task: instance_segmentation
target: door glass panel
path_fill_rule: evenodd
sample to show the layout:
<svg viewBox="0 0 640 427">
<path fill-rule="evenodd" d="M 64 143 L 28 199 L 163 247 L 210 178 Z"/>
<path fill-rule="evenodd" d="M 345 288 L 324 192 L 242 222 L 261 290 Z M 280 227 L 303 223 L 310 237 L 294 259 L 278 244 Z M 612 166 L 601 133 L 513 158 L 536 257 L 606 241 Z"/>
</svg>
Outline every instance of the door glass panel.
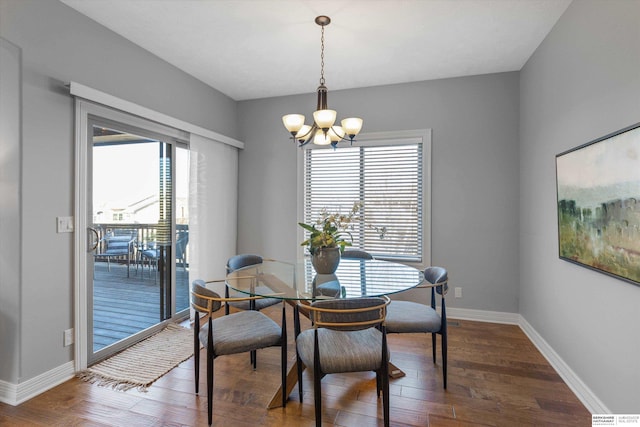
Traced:
<svg viewBox="0 0 640 427">
<path fill-rule="evenodd" d="M 97 361 L 121 349 L 151 333 L 156 325 L 171 317 L 174 312 L 172 279 L 175 246 L 174 233 L 177 229 L 174 216 L 173 145 L 154 138 L 127 132 L 118 127 L 93 125 L 93 141 L 91 157 L 92 190 L 89 217 L 93 221 L 92 228 L 96 231 L 98 244 L 91 255 L 89 270 L 91 274 L 88 300 L 90 325 L 89 362 Z M 188 220 L 183 219 L 186 228 L 184 232 L 188 237 Z"/>
</svg>

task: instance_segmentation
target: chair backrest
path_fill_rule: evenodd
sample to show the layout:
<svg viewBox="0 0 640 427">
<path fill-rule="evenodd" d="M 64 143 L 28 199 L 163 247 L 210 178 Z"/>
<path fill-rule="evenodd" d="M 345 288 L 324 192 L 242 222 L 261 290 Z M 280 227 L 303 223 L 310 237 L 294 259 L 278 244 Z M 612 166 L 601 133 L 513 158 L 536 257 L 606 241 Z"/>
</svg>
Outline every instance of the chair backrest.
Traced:
<svg viewBox="0 0 640 427">
<path fill-rule="evenodd" d="M 104 240 L 106 244 L 106 250 L 113 254 L 117 252 L 123 254 L 127 254 L 133 249 L 133 245 L 136 239 L 134 234 L 110 234 L 105 236 Z"/>
<path fill-rule="evenodd" d="M 351 259 L 361 259 L 372 260 L 373 256 L 367 252 L 363 250 L 359 249 L 346 249 L 341 255 L 342 258 Z"/>
<path fill-rule="evenodd" d="M 446 294 L 448 290 L 448 273 L 446 269 L 442 267 L 435 266 L 432 266 L 425 268 L 424 273 L 425 280 L 434 285 L 439 285 L 435 287 L 437 294 Z"/>
<path fill-rule="evenodd" d="M 263 263 L 263 259 L 260 255 L 250 254 L 240 254 L 232 257 L 228 259 L 226 267 L 227 274 L 244 267 Z"/>
<path fill-rule="evenodd" d="M 220 309 L 222 304 L 220 300 L 210 299 L 213 298 L 220 299 L 220 297 L 217 293 L 207 288 L 204 280 L 197 279 L 192 282 L 191 301 L 192 308 L 198 312 L 210 314 Z"/>
<path fill-rule="evenodd" d="M 316 301 L 308 307 L 314 327 L 323 327 L 338 330 L 359 330 L 377 326 L 383 324 L 386 316 L 386 308 L 390 301 L 388 297 L 366 297 L 362 298 L 334 299 Z"/>
</svg>

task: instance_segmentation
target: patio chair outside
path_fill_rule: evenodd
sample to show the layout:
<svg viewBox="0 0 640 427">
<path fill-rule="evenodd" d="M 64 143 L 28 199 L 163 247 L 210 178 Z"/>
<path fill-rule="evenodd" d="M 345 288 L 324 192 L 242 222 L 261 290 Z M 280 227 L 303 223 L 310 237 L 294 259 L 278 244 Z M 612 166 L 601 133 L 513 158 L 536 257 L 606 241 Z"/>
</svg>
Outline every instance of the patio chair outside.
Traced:
<svg viewBox="0 0 640 427">
<path fill-rule="evenodd" d="M 110 264 L 112 259 L 125 260 L 127 265 L 127 277 L 130 277 L 130 266 L 134 253 L 134 249 L 137 235 L 134 231 L 122 234 L 113 232 L 102 238 L 98 247 L 102 248 L 101 252 L 95 254 L 94 257 L 97 260 L 102 259 L 106 259 L 108 267 L 108 271 L 110 271 Z"/>
</svg>

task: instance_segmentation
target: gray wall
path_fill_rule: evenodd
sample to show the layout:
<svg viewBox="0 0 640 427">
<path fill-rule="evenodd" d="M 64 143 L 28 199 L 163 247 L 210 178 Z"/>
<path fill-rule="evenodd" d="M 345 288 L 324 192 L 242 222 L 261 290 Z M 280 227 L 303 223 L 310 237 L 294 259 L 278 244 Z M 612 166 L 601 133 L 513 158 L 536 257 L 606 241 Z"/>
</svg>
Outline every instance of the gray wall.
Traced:
<svg viewBox="0 0 640 427">
<path fill-rule="evenodd" d="M 339 118 L 357 115 L 364 119 L 364 132 L 372 132 L 432 128 L 432 264 L 443 265 L 451 271 L 451 286 L 463 288 L 463 299 L 448 298 L 450 306 L 518 313 L 517 285 L 518 277 L 518 117 L 519 106 L 518 73 L 505 73 L 332 92 L 329 78 L 329 106 L 338 111 Z M 315 94 L 302 95 L 240 102 L 238 107 L 240 136 L 246 145 L 240 154 L 238 246 L 239 252 L 257 252 L 269 257 L 294 260 L 299 243 L 297 239 L 297 195 L 296 148 L 282 125 L 281 115 L 294 112 L 304 113 L 309 121 L 315 104 Z"/>
<path fill-rule="evenodd" d="M 11 295 L 12 301 L 2 301 L 0 318 L 16 329 L 8 332 L 0 327 L 0 360 L 20 360 L 19 365 L 0 363 L 0 379 L 14 383 L 24 381 L 74 359 L 71 347 L 62 347 L 62 331 L 73 326 L 73 235 L 56 233 L 56 216 L 73 215 L 74 149 L 74 120 L 73 101 L 62 83 L 74 81 L 237 139 L 236 102 L 230 99 L 57 1 L 43 0 L 0 0 L 0 36 L 21 48 L 23 63 L 21 156 L 14 152 L 10 161 L 20 165 L 22 181 L 10 183 L 21 186 L 22 229 L 20 240 L 11 244 L 14 251 L 20 251 L 20 281 L 2 282 L 0 296 Z M 4 312 L 4 307 L 12 307 L 16 302 L 21 309 Z M 3 244 L 1 257 L 14 256 L 4 252 L 8 245 Z M 11 345 L 5 345 L 5 333 L 10 340 Z M 19 340 L 14 337 L 15 330 L 19 331 Z"/>
<path fill-rule="evenodd" d="M 20 165 L 18 160 L 20 156 L 21 90 L 21 53 L 19 48 L 0 37 L 0 237 L 0 298 L 0 341 L 3 349 L 13 349 L 19 346 L 18 322 L 20 311 L 20 296 L 19 287 L 15 285 L 20 282 L 20 198 Z M 6 378 L 13 382 L 17 380 L 17 368 L 19 361 L 18 353 L 0 350 L 0 378 L 3 378 L 1 373 L 7 373 Z"/>
<path fill-rule="evenodd" d="M 606 134 L 640 121 L 640 1 L 574 1 L 521 72 L 520 178 L 521 182 L 520 241 L 521 266 L 520 283 L 520 312 L 608 408 L 615 413 L 640 413 L 640 287 L 607 276 L 560 260 L 558 256 L 555 177 L 555 155 Z"/>
<path fill-rule="evenodd" d="M 640 288 L 557 259 L 557 232 L 555 198 L 555 154 L 635 122 L 640 118 L 640 1 L 575 1 L 521 72 L 459 78 L 329 93 L 329 104 L 342 116 L 359 115 L 365 119 L 365 132 L 432 128 L 432 262 L 451 269 L 452 286 L 464 287 L 463 299 L 448 298 L 450 306 L 507 312 L 520 312 L 609 408 L 617 413 L 638 413 L 640 376 L 639 309 Z M 2 213 L 23 226 L 20 235 L 0 244 L 1 260 L 11 260 L 18 271 L 0 270 L 0 380 L 18 383 L 72 360 L 72 349 L 62 347 L 62 331 L 73 325 L 72 235 L 55 233 L 55 217 L 73 213 L 73 102 L 60 84 L 72 80 L 247 142 L 240 154 L 238 250 L 284 259 L 295 259 L 297 244 L 296 152 L 279 119 L 288 112 L 311 112 L 316 103 L 314 94 L 242 102 L 236 103 L 58 2 L 42 0 L 0 0 L 0 36 L 22 49 L 23 69 L 21 150 L 10 150 L 3 163 L 16 165 L 21 174 L 1 183 L 21 202 L 3 200 Z"/>
</svg>

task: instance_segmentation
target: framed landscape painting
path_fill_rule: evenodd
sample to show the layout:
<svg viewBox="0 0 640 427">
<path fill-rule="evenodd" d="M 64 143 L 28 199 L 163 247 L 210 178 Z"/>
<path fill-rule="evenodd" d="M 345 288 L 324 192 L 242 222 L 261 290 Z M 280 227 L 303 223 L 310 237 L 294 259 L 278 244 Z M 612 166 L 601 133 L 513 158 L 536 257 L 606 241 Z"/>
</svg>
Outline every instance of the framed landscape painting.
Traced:
<svg viewBox="0 0 640 427">
<path fill-rule="evenodd" d="M 558 229 L 559 235 L 559 254 L 560 258 L 627 281 L 640 286 L 640 123 L 631 126 L 557 155 L 556 160 Z"/>
</svg>

